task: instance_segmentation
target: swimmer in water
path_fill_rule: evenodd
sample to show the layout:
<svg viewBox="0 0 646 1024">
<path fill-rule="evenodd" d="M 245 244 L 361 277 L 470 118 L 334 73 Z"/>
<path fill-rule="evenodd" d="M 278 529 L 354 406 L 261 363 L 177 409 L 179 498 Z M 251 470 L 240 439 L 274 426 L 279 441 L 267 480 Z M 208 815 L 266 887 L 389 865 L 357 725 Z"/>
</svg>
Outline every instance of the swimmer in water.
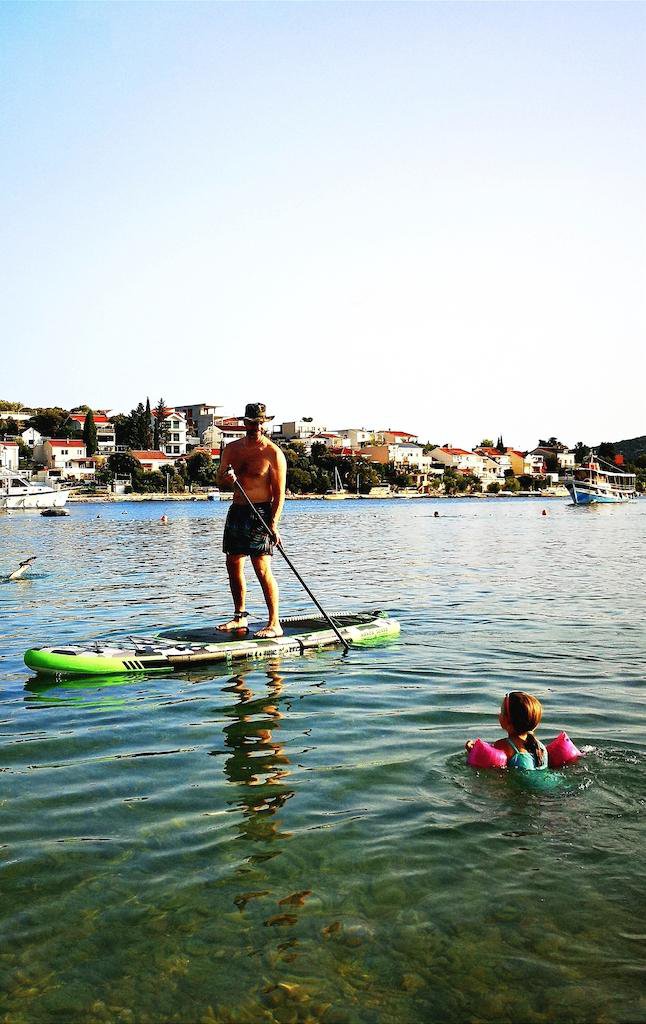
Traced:
<svg viewBox="0 0 646 1024">
<path fill-rule="evenodd" d="M 434 518 L 440 517 L 439 516 L 439 511 L 435 510 L 437 511 L 434 511 Z"/>
<path fill-rule="evenodd" d="M 506 754 L 508 767 L 515 767 L 527 770 L 540 770 L 548 768 L 548 755 L 545 746 L 533 735 L 542 718 L 542 707 L 537 698 L 522 691 L 511 691 L 505 695 L 500 709 L 499 720 L 501 726 L 507 733 L 507 737 L 498 740 L 492 745 Z M 468 751 L 474 746 L 475 740 L 468 740 L 465 746 Z"/>
<path fill-rule="evenodd" d="M 169 521 L 167 515 L 166 516 L 165 514 L 161 516 L 160 521 L 163 524 L 167 524 Z"/>
</svg>

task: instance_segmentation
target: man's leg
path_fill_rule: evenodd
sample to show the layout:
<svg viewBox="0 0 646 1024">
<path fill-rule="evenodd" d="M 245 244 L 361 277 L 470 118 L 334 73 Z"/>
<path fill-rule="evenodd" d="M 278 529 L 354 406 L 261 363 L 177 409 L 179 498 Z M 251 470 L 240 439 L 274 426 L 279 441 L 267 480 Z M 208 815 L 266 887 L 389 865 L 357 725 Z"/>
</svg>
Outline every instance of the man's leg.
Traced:
<svg viewBox="0 0 646 1024">
<path fill-rule="evenodd" d="M 261 638 L 265 636 L 279 636 L 283 633 L 279 619 L 279 596 L 278 587 L 271 569 L 271 555 L 252 556 L 252 563 L 257 577 L 262 589 L 268 611 L 268 625 L 254 635 Z"/>
<path fill-rule="evenodd" d="M 230 631 L 247 628 L 246 601 L 246 582 L 244 572 L 245 555 L 226 554 L 226 563 L 230 586 L 234 604 L 235 617 L 217 627 L 224 631 Z"/>
</svg>

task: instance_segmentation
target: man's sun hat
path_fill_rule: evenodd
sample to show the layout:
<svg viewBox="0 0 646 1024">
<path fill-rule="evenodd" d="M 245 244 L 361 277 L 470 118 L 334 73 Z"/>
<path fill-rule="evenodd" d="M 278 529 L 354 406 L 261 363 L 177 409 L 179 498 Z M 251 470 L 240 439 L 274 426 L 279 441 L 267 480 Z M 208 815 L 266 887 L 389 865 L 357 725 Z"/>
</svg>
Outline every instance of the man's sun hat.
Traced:
<svg viewBox="0 0 646 1024">
<path fill-rule="evenodd" d="M 273 420 L 275 416 L 268 416 L 266 413 L 266 404 L 259 402 L 254 403 L 249 403 L 246 405 L 243 419 L 248 422 L 259 423 Z"/>
</svg>

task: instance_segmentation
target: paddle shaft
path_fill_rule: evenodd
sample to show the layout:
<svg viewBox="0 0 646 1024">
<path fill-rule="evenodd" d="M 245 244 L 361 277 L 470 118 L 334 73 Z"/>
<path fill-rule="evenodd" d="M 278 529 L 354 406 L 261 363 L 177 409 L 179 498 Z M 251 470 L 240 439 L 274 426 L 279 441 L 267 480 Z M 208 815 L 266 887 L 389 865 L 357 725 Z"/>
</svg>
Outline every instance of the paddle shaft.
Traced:
<svg viewBox="0 0 646 1024">
<path fill-rule="evenodd" d="M 347 653 L 349 646 L 347 642 L 343 637 L 335 623 L 325 611 L 286 553 L 280 541 L 276 546 L 278 550 L 302 586 L 325 619 L 329 624 L 344 647 Z M 254 514 L 269 536 L 273 536 L 273 532 L 265 521 L 260 513 L 248 496 L 232 470 L 228 470 L 236 487 L 237 486 L 240 492 L 252 510 Z"/>
</svg>

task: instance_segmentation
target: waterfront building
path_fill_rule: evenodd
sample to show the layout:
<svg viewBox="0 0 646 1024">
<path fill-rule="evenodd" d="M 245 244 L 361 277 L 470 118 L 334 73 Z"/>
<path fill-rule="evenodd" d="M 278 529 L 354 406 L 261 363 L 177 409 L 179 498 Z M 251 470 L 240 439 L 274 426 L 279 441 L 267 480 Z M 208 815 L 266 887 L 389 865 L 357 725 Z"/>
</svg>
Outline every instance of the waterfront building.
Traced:
<svg viewBox="0 0 646 1024">
<path fill-rule="evenodd" d="M 48 477 L 70 479 L 81 481 L 93 479 L 96 471 L 96 463 L 94 459 L 88 457 L 85 443 L 76 439 L 45 439 L 42 444 L 34 447 L 34 459 L 41 462 L 48 471 Z"/>
<path fill-rule="evenodd" d="M 102 455 L 108 455 L 116 452 L 116 436 L 114 426 L 105 413 L 101 411 L 98 411 L 93 414 L 96 428 L 97 442 L 97 452 Z M 65 426 L 69 426 L 71 430 L 82 435 L 86 420 L 86 414 L 78 413 L 71 413 Z"/>
<path fill-rule="evenodd" d="M 159 450 L 132 450 L 128 453 L 135 458 L 141 465 L 145 472 L 158 471 L 167 466 L 174 466 L 176 460 L 163 451 Z"/>
<path fill-rule="evenodd" d="M 481 478 L 486 475 L 483 456 L 473 451 L 447 446 L 439 446 L 432 449 L 430 454 L 432 458 L 445 467 L 474 474 Z"/>
<path fill-rule="evenodd" d="M 424 446 L 418 443 L 384 443 L 380 444 L 365 445 L 359 450 L 360 454 L 381 465 L 394 464 L 395 468 L 405 471 L 412 471 L 434 475 L 442 475 L 444 466 L 439 465 L 432 455 L 424 452 Z"/>
<path fill-rule="evenodd" d="M 207 428 L 203 433 L 201 437 L 201 443 L 207 450 L 217 448 L 219 450 L 231 442 L 246 436 L 246 429 L 244 424 L 244 420 L 238 417 L 225 417 L 217 420 L 212 426 Z"/>
<path fill-rule="evenodd" d="M 184 405 L 177 405 L 174 407 L 177 412 L 184 415 L 187 427 L 188 434 L 198 438 L 202 438 L 204 433 L 209 427 L 214 426 L 222 414 L 218 412 L 223 406 L 203 402 Z"/>
<path fill-rule="evenodd" d="M 13 441 L 0 441 L 0 467 L 13 472 L 18 470 L 19 466 L 19 447 L 17 442 Z"/>
<path fill-rule="evenodd" d="M 165 436 L 159 446 L 162 451 L 168 456 L 178 457 L 186 454 L 187 448 L 187 422 L 184 412 L 174 408 L 170 407 L 164 409 L 164 416 Z M 157 408 L 151 411 L 153 425 L 157 418 Z"/>
<path fill-rule="evenodd" d="M 575 465 L 575 459 L 574 452 L 555 438 L 550 438 L 549 441 L 539 440 L 538 446 L 528 454 L 541 457 L 549 467 L 549 463 L 555 461 L 560 470 L 564 470 L 573 469 Z"/>
<path fill-rule="evenodd" d="M 483 457 L 485 471 L 492 469 L 490 464 L 493 463 L 494 470 L 493 475 L 500 482 L 504 481 L 505 476 L 510 474 L 513 470 L 510 457 L 506 448 L 504 452 L 500 452 L 497 448 L 486 446 L 479 446 L 474 449 L 474 453 Z"/>
<path fill-rule="evenodd" d="M 547 471 L 544 454 L 524 453 L 507 447 L 506 451 L 509 458 L 512 470 L 516 476 L 524 475 L 539 476 L 543 476 Z"/>
</svg>

